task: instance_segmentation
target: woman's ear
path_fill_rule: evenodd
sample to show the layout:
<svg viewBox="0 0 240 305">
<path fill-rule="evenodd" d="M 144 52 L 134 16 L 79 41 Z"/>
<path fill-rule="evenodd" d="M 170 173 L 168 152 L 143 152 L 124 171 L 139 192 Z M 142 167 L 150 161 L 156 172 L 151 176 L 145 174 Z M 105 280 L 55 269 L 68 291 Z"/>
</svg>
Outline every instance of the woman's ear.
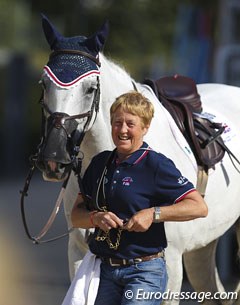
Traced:
<svg viewBox="0 0 240 305">
<path fill-rule="evenodd" d="M 143 127 L 143 135 L 145 136 L 147 133 L 150 126 L 151 125 L 147 125 Z"/>
</svg>

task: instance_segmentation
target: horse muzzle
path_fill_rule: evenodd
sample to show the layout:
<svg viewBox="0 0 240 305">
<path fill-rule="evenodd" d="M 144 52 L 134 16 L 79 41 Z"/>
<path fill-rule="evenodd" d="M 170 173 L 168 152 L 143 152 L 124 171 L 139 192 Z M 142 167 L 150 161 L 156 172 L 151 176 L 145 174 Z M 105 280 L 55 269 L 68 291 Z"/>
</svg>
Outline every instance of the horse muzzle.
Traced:
<svg viewBox="0 0 240 305">
<path fill-rule="evenodd" d="M 52 160 L 47 161 L 39 160 L 40 159 L 36 160 L 36 165 L 37 167 L 42 173 L 44 180 L 49 181 L 57 182 L 64 181 L 68 176 L 72 168 L 72 164 L 66 164 L 58 163 Z"/>
<path fill-rule="evenodd" d="M 66 131 L 62 128 L 58 129 L 53 127 L 47 135 L 42 141 L 38 148 L 38 152 L 35 161 L 36 166 L 43 174 L 44 180 L 57 181 L 61 181 L 66 179 L 73 166 L 76 160 L 77 150 L 72 137 L 68 137 Z"/>
</svg>

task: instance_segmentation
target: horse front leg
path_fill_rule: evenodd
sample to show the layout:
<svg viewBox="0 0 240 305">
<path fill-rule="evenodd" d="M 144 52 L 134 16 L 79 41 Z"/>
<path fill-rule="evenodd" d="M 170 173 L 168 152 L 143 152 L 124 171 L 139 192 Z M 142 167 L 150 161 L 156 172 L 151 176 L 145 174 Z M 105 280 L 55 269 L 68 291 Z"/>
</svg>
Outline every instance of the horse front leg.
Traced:
<svg viewBox="0 0 240 305">
<path fill-rule="evenodd" d="M 240 262 L 240 219 L 239 217 L 235 225 L 236 236 L 238 245 L 238 259 Z M 239 280 L 235 290 L 237 292 L 238 296 L 238 298 L 236 302 L 236 305 L 240 305 L 240 282 Z"/>
<path fill-rule="evenodd" d="M 184 264 L 189 281 L 193 288 L 197 292 L 209 292 L 213 295 L 214 293 L 219 291 L 223 293 L 224 289 L 218 275 L 218 272 L 216 266 L 216 249 L 218 240 L 214 240 L 214 241 L 202 248 L 188 252 L 183 255 Z M 204 305 L 229 304 L 228 302 L 224 302 L 216 299 L 211 299 L 213 300 L 204 301 Z"/>
<path fill-rule="evenodd" d="M 178 305 L 180 300 L 179 296 L 181 291 L 183 276 L 183 274 L 182 253 L 177 249 L 169 245 L 166 249 L 166 260 L 168 275 L 168 283 L 165 295 L 163 304 L 166 305 Z"/>
<path fill-rule="evenodd" d="M 88 246 L 85 239 L 86 231 L 85 229 L 75 229 L 70 233 L 69 237 L 68 248 L 68 258 L 69 268 L 70 280 L 72 281 L 73 278 L 78 268 L 82 261 L 82 260 L 88 249 Z"/>
<path fill-rule="evenodd" d="M 221 282 L 216 265 L 216 250 L 218 239 L 200 249 L 189 252 L 183 255 L 185 268 L 190 282 L 195 291 L 200 292 L 211 292 L 211 296 L 216 292 L 224 292 L 225 290 Z M 240 284 L 239 281 L 236 288 L 233 292 L 233 299 L 226 300 L 228 299 L 216 300 L 218 299 L 205 300 L 203 304 L 206 305 L 220 304 L 223 305 L 230 305 L 234 304 L 236 305 L 240 305 L 239 300 Z M 236 229 L 238 241 L 240 241 L 240 224 L 239 219 L 236 224 Z M 236 300 L 236 293 L 239 296 Z M 222 295 L 225 296 L 225 294 Z"/>
</svg>

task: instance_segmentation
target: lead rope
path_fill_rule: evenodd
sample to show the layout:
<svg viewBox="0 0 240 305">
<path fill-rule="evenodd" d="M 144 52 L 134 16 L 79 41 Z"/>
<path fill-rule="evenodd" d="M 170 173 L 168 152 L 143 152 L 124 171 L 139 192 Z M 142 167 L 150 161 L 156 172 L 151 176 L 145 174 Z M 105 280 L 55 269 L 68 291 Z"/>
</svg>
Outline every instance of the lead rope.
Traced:
<svg viewBox="0 0 240 305">
<path fill-rule="evenodd" d="M 106 162 L 106 164 L 103 170 L 101 177 L 100 177 L 96 193 L 94 197 L 95 205 L 98 211 L 107 212 L 107 207 L 105 194 L 104 189 L 104 182 L 107 171 L 107 167 L 109 163 L 111 163 L 115 154 L 116 149 L 110 153 L 110 154 Z M 110 235 L 110 230 L 106 232 L 98 228 L 98 232 L 96 237 L 95 238 L 96 241 L 106 241 L 110 249 L 117 250 L 120 244 L 121 237 L 123 229 L 119 228 L 117 230 L 116 240 L 117 241 L 113 242 Z M 103 206 L 99 206 L 99 199 L 100 191 L 102 194 L 103 202 Z"/>
<path fill-rule="evenodd" d="M 25 232 L 28 238 L 33 241 L 34 244 L 37 244 L 51 242 L 66 236 L 74 229 L 72 228 L 68 229 L 68 232 L 65 233 L 50 239 L 45 240 L 41 240 L 46 234 L 49 230 L 53 223 L 60 209 L 61 204 L 63 200 L 64 193 L 68 183 L 71 171 L 70 171 L 68 176 L 66 180 L 64 181 L 56 202 L 54 209 L 52 211 L 48 220 L 41 230 L 36 236 L 32 236 L 29 231 L 26 219 L 25 211 L 24 198 L 28 195 L 28 191 L 33 174 L 36 168 L 35 164 L 34 164 L 33 160 L 31 160 L 32 166 L 31 164 L 30 170 L 27 176 L 23 190 L 20 191 L 21 195 L 21 214 Z"/>
<path fill-rule="evenodd" d="M 103 230 L 99 229 L 99 230 L 96 237 L 95 238 L 96 241 L 106 241 L 110 249 L 117 250 L 120 244 L 121 236 L 123 229 L 119 228 L 118 227 L 117 233 L 117 237 L 115 242 L 112 241 L 110 235 L 110 231 L 104 232 Z"/>
</svg>

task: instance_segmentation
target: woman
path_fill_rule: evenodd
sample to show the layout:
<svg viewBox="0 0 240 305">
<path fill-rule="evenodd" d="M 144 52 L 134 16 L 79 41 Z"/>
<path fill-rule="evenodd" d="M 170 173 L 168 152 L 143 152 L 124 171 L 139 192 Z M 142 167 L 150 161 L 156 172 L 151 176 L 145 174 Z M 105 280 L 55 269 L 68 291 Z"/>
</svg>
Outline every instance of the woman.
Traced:
<svg viewBox="0 0 240 305">
<path fill-rule="evenodd" d="M 206 216 L 208 212 L 205 202 L 189 181 L 183 177 L 172 161 L 165 156 L 152 150 L 142 139 L 147 132 L 154 114 L 154 109 L 149 100 L 136 91 L 124 94 L 117 98 L 110 109 L 112 132 L 112 138 L 116 148 L 113 152 L 105 151 L 94 157 L 85 173 L 82 183 L 84 194 L 79 194 L 72 211 L 72 222 L 74 227 L 89 228 L 95 227 L 95 231 L 89 243 L 89 247 L 92 253 L 101 258 L 100 282 L 95 305 L 124 305 L 128 304 L 155 305 L 160 305 L 159 294 L 165 292 L 167 281 L 167 275 L 164 254 L 167 243 L 164 228 L 164 221 L 184 221 Z"/>
</svg>

